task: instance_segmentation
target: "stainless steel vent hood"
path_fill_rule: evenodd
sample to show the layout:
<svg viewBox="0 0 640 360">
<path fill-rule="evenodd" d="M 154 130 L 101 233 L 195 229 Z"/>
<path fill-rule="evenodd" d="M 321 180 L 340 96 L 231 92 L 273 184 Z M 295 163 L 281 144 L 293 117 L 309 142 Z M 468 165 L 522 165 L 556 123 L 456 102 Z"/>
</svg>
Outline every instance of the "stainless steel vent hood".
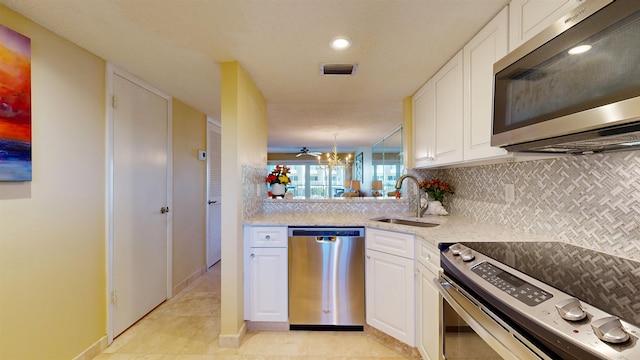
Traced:
<svg viewBox="0 0 640 360">
<path fill-rule="evenodd" d="M 499 61 L 494 66 L 494 102 L 492 146 L 501 146 L 509 151 L 578 154 L 633 149 L 640 149 L 640 45 L 640 2 L 636 0 L 586 0 L 580 6 L 565 16 L 552 26 Z M 570 50 L 582 45 L 588 51 L 577 54 Z"/>
</svg>

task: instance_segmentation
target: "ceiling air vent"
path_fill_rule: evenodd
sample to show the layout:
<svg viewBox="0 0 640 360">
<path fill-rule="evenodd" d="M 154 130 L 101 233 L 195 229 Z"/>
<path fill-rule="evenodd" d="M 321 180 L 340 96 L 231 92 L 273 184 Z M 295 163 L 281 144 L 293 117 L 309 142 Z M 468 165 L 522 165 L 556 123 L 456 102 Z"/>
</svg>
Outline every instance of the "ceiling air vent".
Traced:
<svg viewBox="0 0 640 360">
<path fill-rule="evenodd" d="M 357 64 L 321 64 L 321 75 L 333 75 L 350 76 L 355 75 Z"/>
</svg>

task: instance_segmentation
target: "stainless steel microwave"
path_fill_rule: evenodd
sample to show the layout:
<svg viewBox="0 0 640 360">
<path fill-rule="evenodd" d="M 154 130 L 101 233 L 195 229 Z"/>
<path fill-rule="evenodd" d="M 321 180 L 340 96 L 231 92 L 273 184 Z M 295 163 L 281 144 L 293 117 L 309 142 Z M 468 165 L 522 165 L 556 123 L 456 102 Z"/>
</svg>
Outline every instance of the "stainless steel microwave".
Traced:
<svg viewBox="0 0 640 360">
<path fill-rule="evenodd" d="M 615 150 L 640 149 L 640 0 L 585 0 L 582 4 L 548 28 L 494 64 L 494 99 L 491 145 L 503 147 L 509 151 L 581 154 Z"/>
</svg>

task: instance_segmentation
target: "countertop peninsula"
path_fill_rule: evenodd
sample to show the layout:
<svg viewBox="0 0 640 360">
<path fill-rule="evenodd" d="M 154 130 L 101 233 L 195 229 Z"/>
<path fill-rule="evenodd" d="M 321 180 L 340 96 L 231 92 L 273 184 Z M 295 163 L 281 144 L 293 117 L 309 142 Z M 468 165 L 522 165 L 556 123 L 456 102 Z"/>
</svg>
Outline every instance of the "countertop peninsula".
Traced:
<svg viewBox="0 0 640 360">
<path fill-rule="evenodd" d="M 485 242 L 493 241 L 500 242 L 527 241 L 559 241 L 556 238 L 528 233 L 498 225 L 479 222 L 470 218 L 453 215 L 444 216 L 426 215 L 420 218 L 414 217 L 408 214 L 362 213 L 345 213 L 279 212 L 265 212 L 244 220 L 244 224 L 254 226 L 361 226 L 398 232 L 412 234 L 425 240 L 435 246 L 439 243 L 480 241 Z M 383 217 L 391 217 L 440 224 L 434 227 L 420 227 L 407 225 L 393 224 L 371 220 Z"/>
</svg>

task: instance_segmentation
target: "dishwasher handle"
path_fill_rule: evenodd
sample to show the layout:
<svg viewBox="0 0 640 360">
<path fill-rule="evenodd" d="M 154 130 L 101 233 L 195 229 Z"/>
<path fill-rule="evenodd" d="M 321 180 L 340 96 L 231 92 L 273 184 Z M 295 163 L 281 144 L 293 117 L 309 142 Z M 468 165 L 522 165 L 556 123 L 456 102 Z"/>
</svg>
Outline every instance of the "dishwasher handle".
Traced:
<svg viewBox="0 0 640 360">
<path fill-rule="evenodd" d="M 315 238 L 317 243 L 334 243 L 337 241 L 337 237 L 335 236 L 318 236 Z"/>
</svg>

